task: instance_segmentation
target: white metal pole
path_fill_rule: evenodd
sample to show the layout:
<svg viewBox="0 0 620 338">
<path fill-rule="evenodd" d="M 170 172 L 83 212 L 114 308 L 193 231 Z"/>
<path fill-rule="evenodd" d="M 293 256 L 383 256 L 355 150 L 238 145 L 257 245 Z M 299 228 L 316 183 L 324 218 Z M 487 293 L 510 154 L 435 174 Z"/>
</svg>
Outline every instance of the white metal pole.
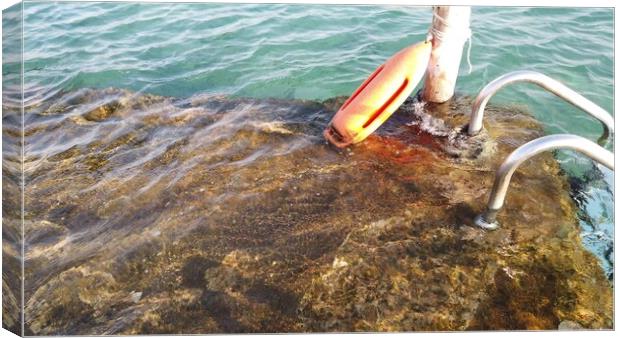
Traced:
<svg viewBox="0 0 620 338">
<path fill-rule="evenodd" d="M 469 24 L 470 20 L 471 8 L 467 6 L 434 6 L 432 24 L 429 33 L 432 40 L 432 51 L 426 74 L 424 86 L 422 93 L 422 100 L 429 102 L 441 103 L 447 101 L 454 95 L 454 91 L 462 55 L 464 44 L 470 36 Z"/>
</svg>

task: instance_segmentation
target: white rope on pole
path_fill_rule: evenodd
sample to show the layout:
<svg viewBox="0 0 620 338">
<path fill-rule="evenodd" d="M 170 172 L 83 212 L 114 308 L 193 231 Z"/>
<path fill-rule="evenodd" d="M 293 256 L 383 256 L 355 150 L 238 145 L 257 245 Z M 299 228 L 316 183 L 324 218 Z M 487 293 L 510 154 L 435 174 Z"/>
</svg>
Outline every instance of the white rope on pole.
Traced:
<svg viewBox="0 0 620 338">
<path fill-rule="evenodd" d="M 459 72 L 465 42 L 469 41 L 468 56 L 468 64 L 471 72 L 473 68 L 471 64 L 471 35 L 470 24 L 471 8 L 467 6 L 433 6 L 433 16 L 427 39 L 432 42 L 432 49 L 430 59 L 427 67 L 425 81 L 422 90 L 421 98 L 426 102 L 441 103 L 448 101 L 454 94 L 455 87 Z"/>
<path fill-rule="evenodd" d="M 438 30 L 432 24 L 427 35 L 426 39 L 427 43 L 434 39 L 441 41 L 445 41 L 447 38 L 446 36 L 450 37 L 453 39 L 465 39 L 468 44 L 467 55 L 468 70 L 468 74 L 471 74 L 473 68 L 470 57 L 471 53 L 472 41 L 472 31 L 469 26 L 465 29 L 454 29 L 444 18 L 440 16 L 437 12 L 433 11 L 433 18 L 441 22 L 443 26 L 444 26 L 448 29 L 443 32 Z"/>
</svg>

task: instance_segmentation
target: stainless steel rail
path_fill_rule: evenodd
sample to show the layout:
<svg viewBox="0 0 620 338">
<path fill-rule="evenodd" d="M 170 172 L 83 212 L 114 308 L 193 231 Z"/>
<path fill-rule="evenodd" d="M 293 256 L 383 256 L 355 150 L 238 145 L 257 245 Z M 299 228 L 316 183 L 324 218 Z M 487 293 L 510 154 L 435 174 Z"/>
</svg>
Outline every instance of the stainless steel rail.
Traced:
<svg viewBox="0 0 620 338">
<path fill-rule="evenodd" d="M 483 116 L 486 105 L 492 96 L 499 90 L 507 85 L 517 82 L 526 82 L 533 83 L 551 92 L 575 106 L 583 110 L 600 121 L 604 126 L 605 130 L 603 136 L 599 139 L 599 143 L 605 141 L 609 136 L 610 132 L 614 133 L 614 118 L 605 110 L 581 95 L 557 81 L 543 74 L 532 71 L 515 71 L 506 74 L 494 80 L 484 87 L 476 98 L 472 109 L 470 121 L 468 128 L 468 134 L 472 136 L 478 134 L 481 130 L 483 126 Z"/>
<path fill-rule="evenodd" d="M 491 230 L 496 229 L 499 225 L 496 219 L 497 214 L 503 206 L 512 175 L 521 163 L 538 154 L 545 151 L 559 149 L 570 149 L 581 153 L 599 162 L 610 169 L 614 171 L 614 154 L 591 141 L 579 136 L 567 134 L 559 134 L 541 137 L 531 141 L 519 147 L 508 156 L 496 172 L 496 176 L 487 207 L 486 211 L 480 215 L 475 219 L 475 223 L 480 227 Z"/>
</svg>

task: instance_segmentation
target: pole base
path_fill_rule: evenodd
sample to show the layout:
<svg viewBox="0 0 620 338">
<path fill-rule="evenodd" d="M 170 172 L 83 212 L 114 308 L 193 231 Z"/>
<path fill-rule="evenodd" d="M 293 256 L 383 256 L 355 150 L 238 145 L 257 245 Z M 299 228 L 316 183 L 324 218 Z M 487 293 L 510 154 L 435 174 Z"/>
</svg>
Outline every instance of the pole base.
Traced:
<svg viewBox="0 0 620 338">
<path fill-rule="evenodd" d="M 479 215 L 475 218 L 474 223 L 479 227 L 486 230 L 495 230 L 499 228 L 499 224 L 496 220 L 495 217 L 489 217 L 487 216 L 492 216 L 494 215 L 489 215 L 488 211 Z"/>
</svg>

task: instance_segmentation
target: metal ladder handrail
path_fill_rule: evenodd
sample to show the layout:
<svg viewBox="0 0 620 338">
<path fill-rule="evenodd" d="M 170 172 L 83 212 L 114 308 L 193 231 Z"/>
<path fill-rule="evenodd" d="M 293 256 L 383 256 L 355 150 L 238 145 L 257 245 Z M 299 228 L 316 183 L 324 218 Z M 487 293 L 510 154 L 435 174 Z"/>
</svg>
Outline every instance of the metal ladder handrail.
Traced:
<svg viewBox="0 0 620 338">
<path fill-rule="evenodd" d="M 483 126 L 483 118 L 485 107 L 492 96 L 499 90 L 507 85 L 517 82 L 529 82 L 537 85 L 543 88 L 586 112 L 600 121 L 604 127 L 604 133 L 599 140 L 600 143 L 608 139 L 610 132 L 614 133 L 614 119 L 607 111 L 558 81 L 538 72 L 530 71 L 515 71 L 503 75 L 497 78 L 485 86 L 480 92 L 476 98 L 472 110 L 467 133 L 471 136 L 477 135 L 481 130 Z"/>
<path fill-rule="evenodd" d="M 579 136 L 568 134 L 558 134 L 541 137 L 531 141 L 519 147 L 508 156 L 497 170 L 496 176 L 486 210 L 475 218 L 475 224 L 483 228 L 491 230 L 496 229 L 499 225 L 496 219 L 497 214 L 503 206 L 507 191 L 513 174 L 520 164 L 532 157 L 544 151 L 559 149 L 570 149 L 581 153 L 597 161 L 613 171 L 614 169 L 614 154 L 593 142 Z"/>
</svg>

